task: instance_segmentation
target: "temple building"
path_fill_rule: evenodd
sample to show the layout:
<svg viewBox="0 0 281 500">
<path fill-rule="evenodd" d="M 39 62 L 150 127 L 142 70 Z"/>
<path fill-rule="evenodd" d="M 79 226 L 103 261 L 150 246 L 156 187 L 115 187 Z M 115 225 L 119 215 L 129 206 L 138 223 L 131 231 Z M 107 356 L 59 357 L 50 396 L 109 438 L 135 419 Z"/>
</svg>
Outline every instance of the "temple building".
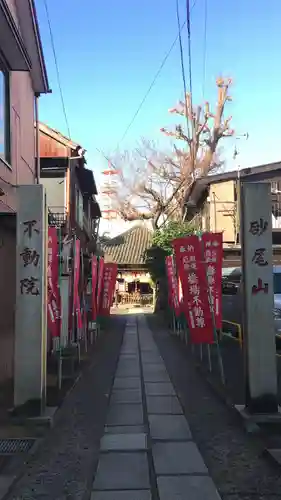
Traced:
<svg viewBox="0 0 281 500">
<path fill-rule="evenodd" d="M 152 239 L 152 232 L 143 225 L 138 225 L 119 235 L 110 239 L 103 240 L 102 244 L 105 260 L 105 262 L 116 262 L 118 266 L 116 301 L 120 304 L 140 305 L 141 306 L 152 305 L 153 301 L 153 291 L 151 277 L 148 271 L 145 254 L 146 250 L 151 247 Z"/>
</svg>

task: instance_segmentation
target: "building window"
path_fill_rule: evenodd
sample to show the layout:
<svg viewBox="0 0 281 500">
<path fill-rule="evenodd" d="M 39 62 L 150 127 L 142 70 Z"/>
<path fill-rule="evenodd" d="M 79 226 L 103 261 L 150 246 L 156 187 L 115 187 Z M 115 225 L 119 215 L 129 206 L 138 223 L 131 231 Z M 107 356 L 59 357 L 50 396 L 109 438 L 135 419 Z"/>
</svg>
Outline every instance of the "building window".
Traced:
<svg viewBox="0 0 281 500">
<path fill-rule="evenodd" d="M 10 100 L 9 95 L 10 91 L 9 86 L 9 73 L 1 68 L 0 71 L 0 157 L 10 163 Z"/>
</svg>

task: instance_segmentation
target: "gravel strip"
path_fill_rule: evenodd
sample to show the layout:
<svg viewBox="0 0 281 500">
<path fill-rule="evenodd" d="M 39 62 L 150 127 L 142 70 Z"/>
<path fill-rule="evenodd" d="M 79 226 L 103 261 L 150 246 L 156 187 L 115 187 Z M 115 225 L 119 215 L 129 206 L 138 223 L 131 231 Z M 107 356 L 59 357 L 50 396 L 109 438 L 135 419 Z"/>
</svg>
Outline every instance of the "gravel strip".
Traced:
<svg viewBox="0 0 281 500">
<path fill-rule="evenodd" d="M 8 500 L 63 500 L 82 500 L 90 498 L 91 487 L 98 460 L 100 438 L 103 434 L 103 429 L 107 408 L 109 394 L 113 380 L 124 330 L 125 318 L 114 316 L 114 327 L 109 328 L 104 334 L 98 345 L 94 355 L 92 364 L 87 368 L 78 382 L 66 399 L 59 411 L 54 428 L 50 430 L 34 457 L 30 458 L 21 477 L 13 486 L 6 498 Z"/>
<path fill-rule="evenodd" d="M 194 361 L 188 351 L 178 339 L 172 337 L 167 333 L 167 329 L 156 315 L 152 315 L 147 318 L 157 344 L 177 393 L 180 399 L 193 435 L 213 479 L 221 495 L 223 500 L 273 500 L 281 497 L 281 480 L 280 469 L 266 459 L 263 455 L 263 444 L 257 437 L 248 436 L 244 431 L 238 418 L 214 393 L 194 365 Z"/>
</svg>

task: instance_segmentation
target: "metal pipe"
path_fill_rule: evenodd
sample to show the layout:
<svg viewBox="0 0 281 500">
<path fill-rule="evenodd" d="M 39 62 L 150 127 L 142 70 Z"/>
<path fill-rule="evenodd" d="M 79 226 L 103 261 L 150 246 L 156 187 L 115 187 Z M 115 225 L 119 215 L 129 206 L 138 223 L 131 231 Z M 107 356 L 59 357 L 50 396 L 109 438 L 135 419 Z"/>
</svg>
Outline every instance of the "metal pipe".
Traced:
<svg viewBox="0 0 281 500">
<path fill-rule="evenodd" d="M 214 232 L 218 231 L 217 230 L 217 221 L 216 204 L 216 196 L 215 192 L 212 192 L 213 198 L 213 202 L 214 218 Z"/>
<path fill-rule="evenodd" d="M 39 94 L 35 94 L 34 106 L 35 110 L 35 183 L 38 184 L 40 183 L 40 143 L 39 122 L 39 113 L 38 108 Z"/>
</svg>

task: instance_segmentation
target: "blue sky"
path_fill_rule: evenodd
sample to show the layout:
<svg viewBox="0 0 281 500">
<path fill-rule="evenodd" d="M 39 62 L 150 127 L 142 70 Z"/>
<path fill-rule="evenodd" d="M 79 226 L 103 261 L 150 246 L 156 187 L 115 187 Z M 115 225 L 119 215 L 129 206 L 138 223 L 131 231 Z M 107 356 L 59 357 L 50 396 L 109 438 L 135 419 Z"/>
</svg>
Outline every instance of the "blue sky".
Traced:
<svg viewBox="0 0 281 500">
<path fill-rule="evenodd" d="M 88 164 L 94 171 L 99 182 L 99 172 L 107 165 L 95 148 L 101 149 L 107 154 L 112 153 L 115 149 L 177 33 L 176 0 L 109 0 L 102 2 L 83 0 L 79 5 L 77 0 L 48 0 L 49 9 L 69 124 L 73 140 L 81 143 L 88 150 Z M 229 104 L 226 113 L 233 116 L 233 126 L 238 134 L 249 132 L 249 141 L 239 141 L 241 166 L 246 167 L 279 160 L 281 156 L 279 151 L 281 104 L 280 66 L 281 52 L 281 34 L 280 30 L 281 0 L 271 0 L 268 7 L 260 0 L 227 0 L 208 0 L 205 98 L 215 103 L 215 80 L 218 75 L 231 76 L 234 82 L 232 92 L 233 102 Z M 177 43 L 147 100 L 121 146 L 128 149 L 133 148 L 141 136 L 154 139 L 161 138 L 160 127 L 170 125 L 173 121 L 167 109 L 173 107 L 183 94 L 179 48 Z M 42 0 L 36 0 L 44 50 L 50 82 L 53 94 L 41 98 L 40 119 L 55 128 L 67 133 L 61 105 L 46 15 Z M 191 16 L 192 42 L 193 103 L 200 103 L 202 99 L 203 65 L 204 0 L 197 0 Z M 233 143 L 226 140 L 223 144 L 229 159 L 228 168 L 234 168 L 231 158 Z M 188 66 L 187 33 L 183 30 L 186 70 Z M 185 0 L 180 0 L 182 23 L 185 15 Z"/>
</svg>

